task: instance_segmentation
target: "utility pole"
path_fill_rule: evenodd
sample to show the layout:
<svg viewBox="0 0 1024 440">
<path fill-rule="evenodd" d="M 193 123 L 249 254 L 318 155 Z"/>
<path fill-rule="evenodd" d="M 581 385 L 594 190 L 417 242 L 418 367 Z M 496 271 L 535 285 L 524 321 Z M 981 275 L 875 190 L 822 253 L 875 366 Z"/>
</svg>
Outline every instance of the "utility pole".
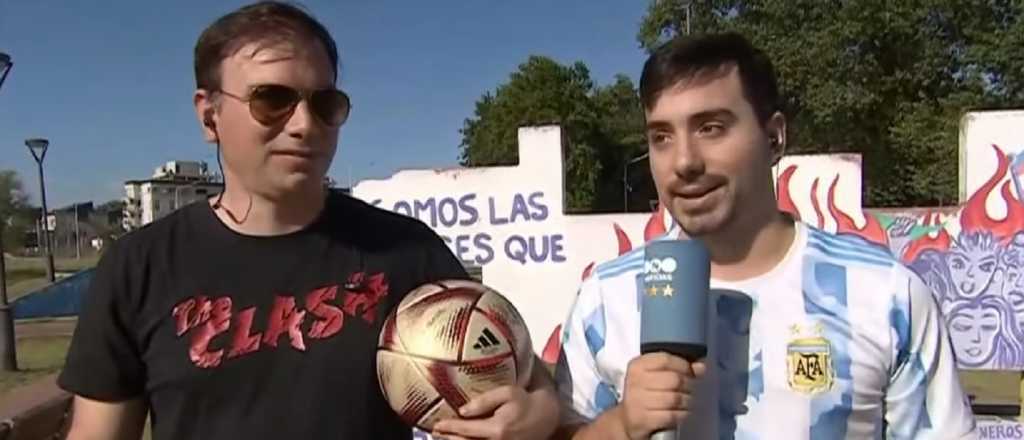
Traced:
<svg viewBox="0 0 1024 440">
<path fill-rule="evenodd" d="M 75 229 L 76 251 L 76 259 L 81 259 L 81 243 L 80 238 L 79 215 L 79 204 L 75 202 Z"/>
</svg>

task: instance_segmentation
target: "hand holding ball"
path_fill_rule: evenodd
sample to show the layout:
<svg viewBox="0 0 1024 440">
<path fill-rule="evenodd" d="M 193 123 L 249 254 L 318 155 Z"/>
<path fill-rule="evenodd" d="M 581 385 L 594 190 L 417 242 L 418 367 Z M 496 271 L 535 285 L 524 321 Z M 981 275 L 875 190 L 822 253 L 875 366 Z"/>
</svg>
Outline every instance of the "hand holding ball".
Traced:
<svg viewBox="0 0 1024 440">
<path fill-rule="evenodd" d="M 387 318 L 380 334 L 377 353 L 377 371 L 379 384 L 390 405 L 407 424 L 430 432 L 438 420 L 458 417 L 457 410 L 475 396 L 505 385 L 526 386 L 530 379 L 534 356 L 529 333 L 524 321 L 512 304 L 499 293 L 477 282 L 462 280 L 451 280 L 425 284 L 410 292 Z"/>
</svg>

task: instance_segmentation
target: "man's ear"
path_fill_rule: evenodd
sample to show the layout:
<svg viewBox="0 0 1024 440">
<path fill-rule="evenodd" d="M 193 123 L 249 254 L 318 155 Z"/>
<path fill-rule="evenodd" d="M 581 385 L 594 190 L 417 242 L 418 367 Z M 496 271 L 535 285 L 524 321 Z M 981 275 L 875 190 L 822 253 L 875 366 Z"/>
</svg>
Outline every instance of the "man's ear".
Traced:
<svg viewBox="0 0 1024 440">
<path fill-rule="evenodd" d="M 780 112 L 775 112 L 769 119 L 765 125 L 766 132 L 767 132 L 771 157 L 771 163 L 773 166 L 777 164 L 785 154 L 787 141 L 786 136 L 786 126 L 787 122 L 785 116 Z"/>
<path fill-rule="evenodd" d="M 194 94 L 193 101 L 197 118 L 200 124 L 205 140 L 209 143 L 217 143 L 219 140 L 217 129 L 216 112 L 217 109 L 215 100 L 212 94 L 204 89 L 197 89 Z"/>
</svg>

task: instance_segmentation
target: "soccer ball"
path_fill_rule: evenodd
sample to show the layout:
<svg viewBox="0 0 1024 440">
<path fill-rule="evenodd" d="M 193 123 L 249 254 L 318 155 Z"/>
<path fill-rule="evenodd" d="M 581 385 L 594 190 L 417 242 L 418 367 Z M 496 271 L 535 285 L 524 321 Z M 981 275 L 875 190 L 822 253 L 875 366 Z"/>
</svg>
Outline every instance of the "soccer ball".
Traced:
<svg viewBox="0 0 1024 440">
<path fill-rule="evenodd" d="M 533 366 L 533 351 L 528 330 L 521 316 L 509 301 L 497 292 L 477 282 L 461 280 L 450 280 L 425 284 L 410 292 L 387 318 L 380 334 L 377 352 L 377 375 L 382 392 L 392 408 L 406 423 L 429 432 L 438 420 L 458 417 L 456 410 L 475 396 L 504 385 L 527 385 Z"/>
</svg>

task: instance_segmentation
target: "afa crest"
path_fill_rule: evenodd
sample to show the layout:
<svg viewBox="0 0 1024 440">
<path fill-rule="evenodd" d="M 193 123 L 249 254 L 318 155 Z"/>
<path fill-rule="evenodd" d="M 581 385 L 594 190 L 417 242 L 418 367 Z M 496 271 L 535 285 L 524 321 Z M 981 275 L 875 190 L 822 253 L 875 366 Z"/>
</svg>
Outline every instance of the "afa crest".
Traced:
<svg viewBox="0 0 1024 440">
<path fill-rule="evenodd" d="M 830 390 L 834 381 L 835 375 L 832 362 L 831 343 L 822 336 L 823 331 L 820 324 L 814 326 L 812 334 L 804 333 L 797 324 L 791 327 L 794 337 L 787 345 L 787 377 L 790 388 L 798 393 L 813 394 Z"/>
</svg>

